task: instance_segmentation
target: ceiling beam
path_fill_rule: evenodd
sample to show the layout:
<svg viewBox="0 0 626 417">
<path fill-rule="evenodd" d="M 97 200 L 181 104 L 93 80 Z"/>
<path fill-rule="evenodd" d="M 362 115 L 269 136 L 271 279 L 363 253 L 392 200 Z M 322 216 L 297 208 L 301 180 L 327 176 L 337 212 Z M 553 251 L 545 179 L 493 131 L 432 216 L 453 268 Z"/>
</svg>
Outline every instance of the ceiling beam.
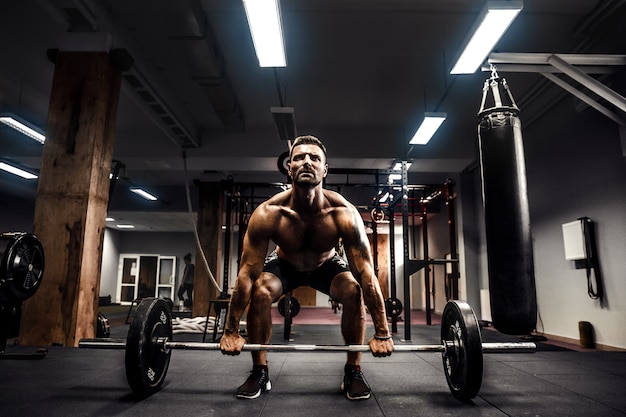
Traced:
<svg viewBox="0 0 626 417">
<path fill-rule="evenodd" d="M 491 53 L 488 58 L 488 63 L 496 65 L 499 64 L 517 64 L 550 65 L 550 61 L 556 57 L 570 65 L 581 66 L 621 66 L 626 65 L 626 55 L 598 54 L 562 54 L 540 53 Z M 488 71 L 488 68 L 483 67 L 483 71 Z"/>
<path fill-rule="evenodd" d="M 626 65 L 626 55 L 592 54 L 559 54 L 537 53 L 491 53 L 488 58 L 489 68 L 483 66 L 482 71 L 491 71 L 492 64 L 499 71 L 505 72 L 509 70 L 519 72 L 540 73 L 546 78 L 619 124 L 623 126 L 625 122 L 624 117 L 615 113 L 586 94 L 554 74 L 557 73 L 565 75 L 613 105 L 622 112 L 626 114 L 626 98 L 589 75 L 591 73 L 609 73 L 616 72 L 610 67 Z"/>
</svg>

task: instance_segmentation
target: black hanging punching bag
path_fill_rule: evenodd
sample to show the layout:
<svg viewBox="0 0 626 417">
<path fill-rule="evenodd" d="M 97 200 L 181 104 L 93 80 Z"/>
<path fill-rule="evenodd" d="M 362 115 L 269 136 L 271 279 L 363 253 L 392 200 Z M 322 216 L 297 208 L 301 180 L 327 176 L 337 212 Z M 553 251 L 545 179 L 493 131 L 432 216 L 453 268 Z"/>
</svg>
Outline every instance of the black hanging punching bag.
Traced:
<svg viewBox="0 0 626 417">
<path fill-rule="evenodd" d="M 500 79 L 493 69 L 492 77 L 485 82 L 479 118 L 478 129 L 482 184 L 485 220 L 491 311 L 493 325 L 499 331 L 506 334 L 519 335 L 530 334 L 536 327 L 537 308 L 529 208 L 524 153 L 519 110 L 504 79 Z M 485 103 L 490 92 L 493 96 L 493 107 L 485 109 Z M 503 100 L 509 101 L 506 105 Z"/>
</svg>

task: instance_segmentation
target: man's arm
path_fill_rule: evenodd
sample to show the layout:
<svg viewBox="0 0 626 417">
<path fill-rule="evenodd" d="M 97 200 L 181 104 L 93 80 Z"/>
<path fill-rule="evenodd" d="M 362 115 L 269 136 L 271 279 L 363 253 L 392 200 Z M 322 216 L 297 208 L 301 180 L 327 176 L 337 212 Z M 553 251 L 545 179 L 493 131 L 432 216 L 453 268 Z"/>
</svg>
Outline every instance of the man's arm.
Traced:
<svg viewBox="0 0 626 417">
<path fill-rule="evenodd" d="M 245 309 L 250 301 L 253 283 L 260 274 L 262 270 L 269 242 L 269 238 L 263 230 L 264 221 L 259 214 L 255 212 L 251 217 L 244 239 L 240 268 L 238 274 L 234 290 L 230 302 L 228 313 L 225 322 L 224 332 L 220 342 L 220 346 L 223 353 L 228 354 L 235 355 L 240 353 L 245 343 L 245 339 L 239 335 L 239 323 Z"/>
<path fill-rule="evenodd" d="M 375 355 L 378 353 L 389 354 L 393 351 L 393 344 L 391 340 L 386 315 L 383 295 L 377 278 L 374 271 L 369 242 L 362 219 L 355 207 L 349 206 L 350 215 L 345 225 L 346 229 L 343 238 L 344 247 L 352 271 L 362 288 L 364 301 L 371 315 L 375 329 L 375 336 L 369 341 L 370 347 Z"/>
</svg>

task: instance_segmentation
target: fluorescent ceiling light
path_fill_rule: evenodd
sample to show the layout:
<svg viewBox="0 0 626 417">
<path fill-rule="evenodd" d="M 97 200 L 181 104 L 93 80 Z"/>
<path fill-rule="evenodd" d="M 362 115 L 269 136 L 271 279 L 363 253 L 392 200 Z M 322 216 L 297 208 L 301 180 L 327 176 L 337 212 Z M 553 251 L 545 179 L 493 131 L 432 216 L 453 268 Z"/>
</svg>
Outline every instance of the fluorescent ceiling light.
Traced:
<svg viewBox="0 0 626 417">
<path fill-rule="evenodd" d="M 148 200 L 155 201 L 157 200 L 157 197 L 144 190 L 141 188 L 135 187 L 131 187 L 130 190 L 131 191 L 135 193 Z"/>
<path fill-rule="evenodd" d="M 281 18 L 279 0 L 243 0 L 243 4 L 245 9 L 255 49 L 260 67 L 286 67 L 286 62 L 284 47 L 284 42 L 281 23 Z"/>
<path fill-rule="evenodd" d="M 488 1 L 475 24 L 468 41 L 466 41 L 463 51 L 450 73 L 453 74 L 470 74 L 474 73 L 494 47 L 524 6 L 522 1 Z"/>
<path fill-rule="evenodd" d="M 41 133 L 21 122 L 17 120 L 11 116 L 0 116 L 0 122 L 37 141 L 42 144 L 45 142 L 45 136 Z"/>
<path fill-rule="evenodd" d="M 106 217 L 105 221 L 107 222 L 111 222 L 116 220 L 115 219 L 111 217 Z"/>
<path fill-rule="evenodd" d="M 32 179 L 36 179 L 39 177 L 36 175 L 31 173 L 11 165 L 4 162 L 0 162 L 0 169 L 29 180 Z"/>
<path fill-rule="evenodd" d="M 425 117 L 424 120 L 409 143 L 413 145 L 416 144 L 424 145 L 427 144 L 443 122 L 445 121 L 446 117 L 446 113 L 425 113 Z"/>
<path fill-rule="evenodd" d="M 121 224 L 117 225 L 117 228 L 124 229 L 130 229 L 134 228 L 134 225 L 130 224 Z"/>
</svg>

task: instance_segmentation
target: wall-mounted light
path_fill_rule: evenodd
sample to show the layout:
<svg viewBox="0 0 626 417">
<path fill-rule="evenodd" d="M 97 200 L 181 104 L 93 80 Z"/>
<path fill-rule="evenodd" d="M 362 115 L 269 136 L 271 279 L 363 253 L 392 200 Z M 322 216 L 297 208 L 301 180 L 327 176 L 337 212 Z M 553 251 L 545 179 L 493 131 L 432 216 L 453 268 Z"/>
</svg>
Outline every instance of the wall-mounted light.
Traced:
<svg viewBox="0 0 626 417">
<path fill-rule="evenodd" d="M 424 120 L 416 132 L 413 137 L 408 143 L 413 145 L 416 144 L 423 145 L 427 144 L 447 117 L 446 113 L 430 113 L 426 112 Z"/>
<path fill-rule="evenodd" d="M 28 180 L 35 179 L 39 178 L 38 177 L 38 176 L 22 169 L 9 164 L 4 162 L 0 162 L 0 169 Z"/>
<path fill-rule="evenodd" d="M 402 161 L 395 161 L 391 169 L 395 171 L 400 171 L 402 168 Z M 412 164 L 411 162 L 406 162 L 406 166 L 408 170 Z"/>
<path fill-rule="evenodd" d="M 286 63 L 279 0 L 243 0 L 243 2 L 250 30 L 260 67 L 285 67 Z"/>
<path fill-rule="evenodd" d="M 464 44 L 463 49 L 456 63 L 451 70 L 450 74 L 471 74 L 475 72 L 485 59 L 522 9 L 523 5 L 523 1 L 487 1 Z"/>
<path fill-rule="evenodd" d="M 146 199 L 151 201 L 155 201 L 159 198 L 141 188 L 137 187 L 131 187 L 128 189 L 132 192 L 137 194 Z"/>
<path fill-rule="evenodd" d="M 40 132 L 34 128 L 28 125 L 24 122 L 19 120 L 16 116 L 10 115 L 0 115 L 0 123 L 2 123 L 33 139 L 42 144 L 45 142 L 45 135 Z"/>
</svg>

